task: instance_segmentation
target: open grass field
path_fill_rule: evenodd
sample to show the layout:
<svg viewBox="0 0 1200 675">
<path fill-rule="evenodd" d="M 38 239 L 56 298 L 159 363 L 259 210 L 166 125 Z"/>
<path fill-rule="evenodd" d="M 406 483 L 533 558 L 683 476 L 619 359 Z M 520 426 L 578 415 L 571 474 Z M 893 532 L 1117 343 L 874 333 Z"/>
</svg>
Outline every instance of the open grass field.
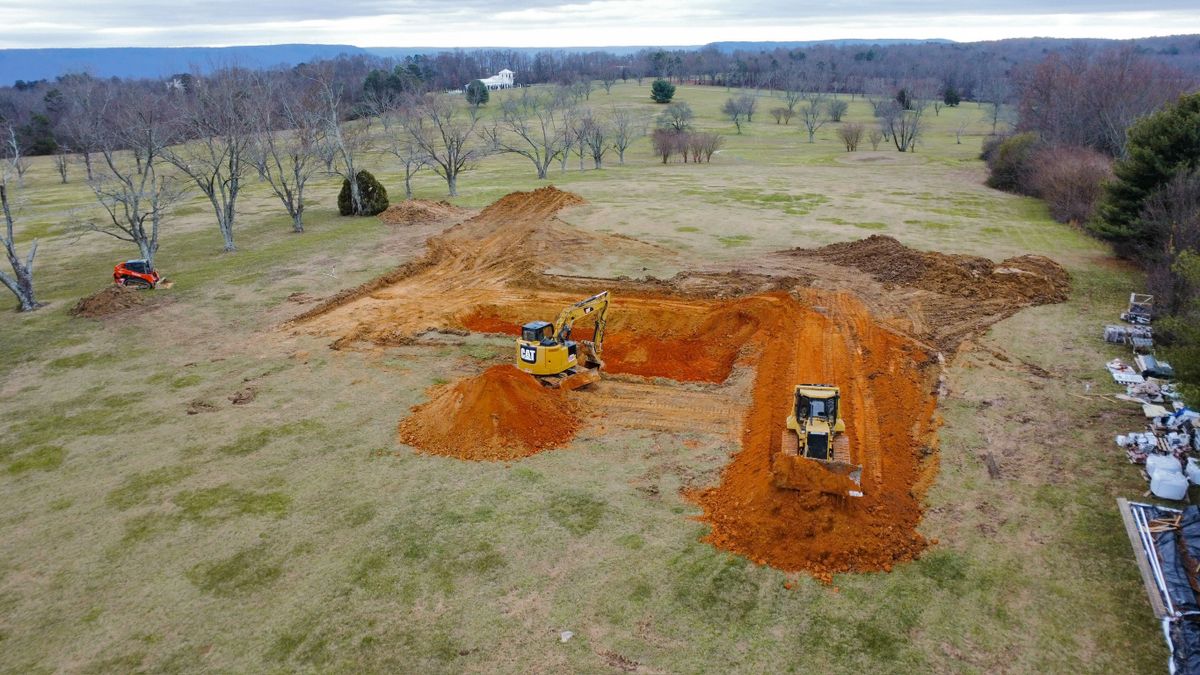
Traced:
<svg viewBox="0 0 1200 675">
<path fill-rule="evenodd" d="M 509 463 L 469 462 L 414 453 L 396 440 L 396 425 L 429 389 L 511 359 L 511 340 L 479 333 L 431 345 L 331 351 L 328 339 L 281 325 L 308 307 L 287 299 L 293 292 L 325 297 L 413 260 L 444 226 L 394 226 L 336 216 L 337 179 L 323 178 L 312 187 L 304 235 L 289 234 L 290 220 L 263 184 L 251 183 L 239 206 L 238 252 L 226 255 L 206 201 L 192 197 L 167 222 L 157 265 L 177 284 L 151 293 L 150 309 L 100 320 L 71 317 L 74 301 L 107 285 L 113 265 L 137 250 L 101 235 L 74 233 L 69 225 L 97 214 L 80 168 L 61 186 L 48 158 L 38 159 L 15 195 L 21 244 L 40 238 L 36 280 L 42 310 L 0 317 L 0 672 L 612 672 L 1156 672 L 1167 657 L 1115 509 L 1114 498 L 1140 496 L 1144 485 L 1110 440 L 1141 416 L 1079 395 L 1114 388 L 1101 365 L 1114 355 L 1098 336 L 1140 280 L 1096 241 L 1051 220 L 1039 202 L 986 189 L 978 146 L 990 126 L 973 103 L 940 111 L 913 155 L 884 148 L 846 153 L 829 123 L 810 145 L 802 127 L 771 122 L 769 96 L 741 135 L 717 113 L 729 91 L 681 85 L 675 97 L 695 108 L 698 128 L 726 133 L 726 145 L 710 164 L 660 164 L 643 138 L 619 166 L 613 153 L 603 171 L 553 168 L 550 182 L 587 200 L 558 216 L 586 232 L 631 236 L 677 255 L 589 255 L 548 271 L 602 277 L 668 277 L 683 269 L 747 269 L 770 252 L 888 234 L 917 249 L 1001 259 L 1024 254 L 1049 255 L 1072 274 L 1070 300 L 1022 310 L 947 356 L 937 471 L 918 530 L 933 543 L 918 559 L 885 572 L 834 575 L 831 584 L 758 564 L 699 541 L 709 529 L 681 489 L 712 485 L 738 448 L 737 437 L 705 430 L 584 432 L 567 447 Z M 511 155 L 487 158 L 460 179 L 457 206 L 480 209 L 509 192 L 542 186 L 528 161 Z M 648 88 L 630 83 L 591 94 L 592 107 L 631 106 L 653 117 Z M 398 170 L 381 154 L 365 162 L 398 200 L 403 192 Z M 443 199 L 445 183 L 426 173 L 415 181 L 420 199 Z M 869 105 L 855 99 L 847 119 L 870 122 Z M 228 398 L 252 388 L 253 401 L 234 406 Z M 965 117 L 972 125 L 959 145 L 953 132 Z M 996 458 L 1001 475 L 989 478 L 985 452 Z"/>
</svg>

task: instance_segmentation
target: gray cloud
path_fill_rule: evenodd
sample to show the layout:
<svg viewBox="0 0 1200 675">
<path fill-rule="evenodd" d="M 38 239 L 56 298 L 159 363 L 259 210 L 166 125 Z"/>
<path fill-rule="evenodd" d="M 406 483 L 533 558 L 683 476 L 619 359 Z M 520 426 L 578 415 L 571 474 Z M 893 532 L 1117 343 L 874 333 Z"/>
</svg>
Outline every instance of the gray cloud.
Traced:
<svg viewBox="0 0 1200 675">
<path fill-rule="evenodd" d="M 1086 32 L 1090 20 L 1098 34 L 1119 28 L 1108 13 L 1139 13 L 1143 32 L 1176 33 L 1196 28 L 1195 1 L 1159 0 L 1131 7 L 1128 0 L 1065 1 L 1050 7 L 1042 0 L 985 0 L 968 4 L 943 0 L 912 0 L 904 5 L 867 0 L 843 2 L 796 3 L 779 0 L 659 0 L 653 4 L 634 0 L 580 0 L 565 3 L 552 0 L 461 0 L 452 3 L 421 0 L 268 0 L 264 2 L 217 0 L 174 4 L 160 0 L 57 0 L 5 0 L 0 6 L 0 47 L 133 46 L 174 46 L 300 42 L 335 42 L 365 45 L 473 46 L 482 44 L 525 45 L 553 44 L 556 34 L 577 44 L 647 44 L 647 27 L 662 27 L 662 44 L 691 44 L 719 39 L 807 39 L 806 28 L 819 25 L 842 32 L 832 37 L 882 36 L 891 28 L 897 37 L 957 37 L 946 32 L 981 15 L 999 16 L 996 37 L 1006 21 L 1037 31 L 1037 16 L 1078 15 L 1073 27 Z M 795 30 L 795 37 L 780 37 L 780 30 Z M 1190 18 L 1192 26 L 1180 26 L 1178 17 Z M 747 32 L 751 28 L 761 30 L 763 38 Z M 1042 34 L 1053 35 L 1053 23 Z"/>
</svg>

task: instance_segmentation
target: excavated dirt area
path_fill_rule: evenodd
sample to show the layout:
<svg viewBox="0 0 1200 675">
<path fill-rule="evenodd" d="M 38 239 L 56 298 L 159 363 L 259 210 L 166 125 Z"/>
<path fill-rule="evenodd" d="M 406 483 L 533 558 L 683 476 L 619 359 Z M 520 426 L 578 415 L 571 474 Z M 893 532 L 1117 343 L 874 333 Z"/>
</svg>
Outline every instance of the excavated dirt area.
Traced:
<svg viewBox="0 0 1200 675">
<path fill-rule="evenodd" d="M 462 216 L 465 210 L 455 206 L 445 201 L 413 200 L 404 201 L 390 206 L 377 217 L 385 224 L 408 226 L 426 224 L 434 224 L 456 220 Z"/>
<path fill-rule="evenodd" d="M 996 264 L 984 259 L 914 251 L 887 237 L 759 257 L 737 271 L 696 269 L 667 280 L 620 280 L 554 276 L 542 272 L 591 255 L 660 256 L 672 254 L 629 238 L 581 232 L 554 217 L 561 208 L 582 202 L 577 196 L 549 187 L 510 195 L 430 241 L 428 254 L 376 280 L 334 296 L 291 322 L 292 329 L 328 337 L 335 349 L 379 349 L 411 341 L 413 335 L 433 327 L 515 335 L 519 324 L 536 319 L 551 320 L 564 305 L 602 289 L 613 292 L 603 356 L 609 377 L 591 388 L 565 394 L 538 391 L 513 368 L 492 370 L 437 390 L 400 425 L 400 440 L 423 451 L 472 459 L 512 459 L 565 443 L 578 426 L 572 401 L 585 401 L 597 431 L 614 426 L 669 432 L 728 434 L 742 445 L 715 485 L 688 492 L 712 530 L 706 540 L 757 562 L 826 579 L 836 572 L 886 570 L 919 554 L 928 544 L 918 532 L 924 494 L 937 472 L 936 393 L 942 353 L 951 354 L 958 343 L 1025 306 L 1063 300 L 1070 282 L 1064 271 L 1049 259 L 1027 256 Z M 769 461 L 778 450 L 795 383 L 826 382 L 840 385 L 853 462 L 863 465 L 863 499 L 845 499 L 773 487 Z M 531 399 L 564 430 L 560 436 L 531 437 L 510 418 Z M 588 338 L 591 327 L 579 325 L 574 338 Z"/>
<path fill-rule="evenodd" d="M 129 287 L 113 284 L 93 294 L 79 300 L 70 311 L 72 315 L 81 317 L 94 318 L 100 318 L 113 315 L 137 308 L 143 307 L 146 303 L 141 291 Z"/>
<path fill-rule="evenodd" d="M 432 392 L 428 402 L 414 407 L 411 415 L 399 424 L 399 439 L 424 453 L 448 456 L 470 460 L 512 460 L 563 445 L 571 439 L 580 426 L 573 403 L 563 392 L 544 387 L 532 376 L 511 365 L 493 366 L 481 375 L 437 388 Z"/>
</svg>

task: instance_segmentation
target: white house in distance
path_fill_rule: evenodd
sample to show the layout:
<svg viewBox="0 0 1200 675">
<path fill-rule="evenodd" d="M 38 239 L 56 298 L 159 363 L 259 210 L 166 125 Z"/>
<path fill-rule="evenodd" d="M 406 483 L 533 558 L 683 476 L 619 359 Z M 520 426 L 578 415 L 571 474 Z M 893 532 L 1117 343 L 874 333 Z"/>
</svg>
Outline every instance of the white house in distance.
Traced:
<svg viewBox="0 0 1200 675">
<path fill-rule="evenodd" d="M 514 87 L 514 80 L 515 72 L 508 69 L 502 69 L 498 74 L 481 80 L 484 85 L 490 90 L 501 89 L 505 89 Z"/>
</svg>

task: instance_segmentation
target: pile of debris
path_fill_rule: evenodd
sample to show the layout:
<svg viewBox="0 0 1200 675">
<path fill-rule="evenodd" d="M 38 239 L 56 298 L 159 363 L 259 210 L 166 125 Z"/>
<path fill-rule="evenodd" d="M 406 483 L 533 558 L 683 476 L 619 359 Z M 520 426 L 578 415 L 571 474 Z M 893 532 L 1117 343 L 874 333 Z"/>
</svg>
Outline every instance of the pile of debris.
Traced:
<svg viewBox="0 0 1200 675">
<path fill-rule="evenodd" d="M 1193 506 L 1180 510 L 1118 499 L 1118 505 L 1155 615 L 1160 621 L 1170 655 L 1169 672 L 1177 674 L 1200 674 L 1200 598 L 1195 591 L 1200 585 L 1197 573 L 1200 556 L 1200 508 Z"/>
<path fill-rule="evenodd" d="M 1153 316 L 1153 296 L 1134 293 L 1130 298 L 1128 310 L 1120 315 L 1122 319 L 1133 324 L 1129 326 L 1111 325 L 1105 327 L 1104 337 L 1107 342 L 1132 346 L 1134 353 L 1131 365 L 1118 358 L 1107 363 L 1106 367 L 1117 384 L 1126 386 L 1126 393 L 1116 398 L 1141 404 L 1147 422 L 1144 430 L 1118 435 L 1115 443 L 1125 451 L 1130 463 L 1144 466 L 1151 494 L 1162 499 L 1186 500 L 1189 485 L 1200 485 L 1200 414 L 1186 407 L 1173 383 L 1174 372 L 1169 363 L 1157 360 L 1150 352 L 1153 345 L 1151 324 Z"/>
</svg>

